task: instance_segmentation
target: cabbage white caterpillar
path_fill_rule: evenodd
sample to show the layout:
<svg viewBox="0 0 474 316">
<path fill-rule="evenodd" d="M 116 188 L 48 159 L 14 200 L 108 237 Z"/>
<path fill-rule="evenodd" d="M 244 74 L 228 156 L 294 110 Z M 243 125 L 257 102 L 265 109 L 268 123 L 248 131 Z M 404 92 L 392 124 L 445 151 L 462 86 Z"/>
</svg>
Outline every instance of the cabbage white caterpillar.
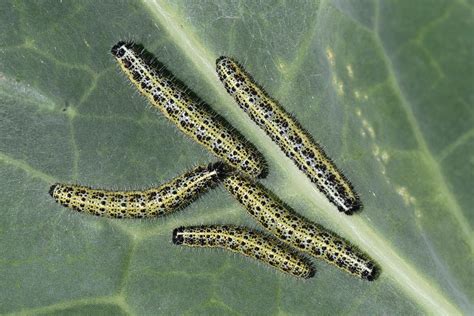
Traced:
<svg viewBox="0 0 474 316">
<path fill-rule="evenodd" d="M 190 93 L 186 92 L 187 88 L 183 87 L 167 73 L 164 69 L 156 70 L 152 61 L 147 58 L 145 52 L 138 52 L 138 47 L 132 43 L 119 42 L 112 49 L 112 53 L 123 71 L 137 88 L 149 101 L 151 105 L 159 110 L 184 133 L 206 148 L 215 155 L 234 167 L 253 177 L 264 176 L 266 172 L 266 165 L 264 159 L 254 146 L 247 141 L 235 130 L 230 127 L 226 122 L 203 103 L 195 100 Z"/>
<path fill-rule="evenodd" d="M 57 202 L 66 207 L 82 212 L 98 216 L 117 218 L 134 218 L 157 217 L 166 215 L 185 207 L 218 182 L 225 167 L 222 163 L 217 163 L 206 166 L 199 166 L 167 182 L 156 188 L 152 188 L 140 191 L 114 191 L 90 188 L 90 187 L 72 184 L 63 184 L 57 183 L 51 186 L 49 193 Z"/>
<path fill-rule="evenodd" d="M 245 227 L 241 227 L 229 225 L 211 225 L 209 226 L 179 227 L 173 231 L 173 243 L 179 245 L 184 245 L 192 247 L 200 247 L 221 248 L 253 258 L 263 262 L 281 271 L 297 277 L 306 278 L 314 277 L 315 271 L 309 260 L 308 260 L 274 238 L 265 235 L 260 232 L 251 230 Z"/>
<path fill-rule="evenodd" d="M 362 205 L 358 196 L 349 182 L 322 149 L 292 116 L 285 111 L 277 102 L 272 99 L 254 82 L 252 78 L 239 64 L 229 57 L 222 56 L 216 60 L 217 74 L 228 92 L 256 124 L 264 130 L 267 134 L 298 167 L 337 208 L 342 212 L 350 214 L 360 209 Z"/>
</svg>

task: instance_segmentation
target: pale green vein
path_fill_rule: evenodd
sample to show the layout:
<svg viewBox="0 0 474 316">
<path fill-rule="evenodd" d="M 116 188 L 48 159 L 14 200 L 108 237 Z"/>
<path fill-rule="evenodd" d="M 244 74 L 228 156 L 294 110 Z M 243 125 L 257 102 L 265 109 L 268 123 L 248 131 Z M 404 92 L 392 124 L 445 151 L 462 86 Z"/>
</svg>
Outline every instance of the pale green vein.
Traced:
<svg viewBox="0 0 474 316">
<path fill-rule="evenodd" d="M 472 252 L 474 248 L 473 233 L 468 221 L 465 217 L 460 206 L 449 188 L 438 163 L 432 154 L 421 130 L 420 130 L 418 122 L 409 102 L 401 89 L 399 82 L 394 70 L 394 66 L 383 43 L 383 42 L 378 33 L 374 33 L 378 40 L 375 42 L 379 43 L 380 48 L 383 53 L 380 55 L 386 65 L 386 67 L 391 85 L 394 90 L 400 99 L 400 104 L 406 115 L 410 127 L 419 146 L 419 150 L 424 156 L 428 166 L 429 166 L 434 179 L 434 183 L 438 183 L 440 191 L 446 199 L 452 214 L 458 223 L 467 243 L 468 243 Z"/>
<path fill-rule="evenodd" d="M 0 161 L 6 164 L 11 165 L 26 172 L 29 176 L 34 178 L 38 178 L 48 183 L 52 183 L 57 182 L 55 178 L 43 172 L 38 170 L 30 165 L 24 161 L 11 157 L 3 153 L 0 153 Z"/>
<path fill-rule="evenodd" d="M 295 82 L 295 77 L 299 74 L 302 66 L 303 66 L 306 56 L 310 50 L 311 47 L 318 28 L 317 29 L 318 24 L 317 23 L 320 10 L 312 22 L 312 28 L 306 33 L 304 38 L 300 45 L 296 51 L 293 61 L 288 66 L 283 68 L 279 67 L 281 73 L 285 78 L 282 85 L 277 93 L 281 96 L 285 96 L 290 94 L 289 92 L 293 89 Z"/>
<path fill-rule="evenodd" d="M 211 85 L 226 105 L 240 126 L 244 126 L 251 131 L 256 142 L 263 147 L 265 152 L 281 166 L 281 171 L 285 169 L 288 175 L 287 179 L 290 183 L 284 184 L 289 188 L 299 189 L 302 194 L 313 203 L 316 209 L 321 209 L 321 205 L 324 205 L 323 211 L 328 219 L 336 226 L 340 227 L 357 244 L 367 251 L 378 262 L 383 266 L 384 275 L 389 277 L 405 292 L 412 297 L 430 313 L 453 314 L 461 314 L 443 295 L 439 289 L 435 287 L 422 276 L 421 272 L 416 270 L 406 259 L 400 257 L 394 252 L 395 248 L 359 216 L 348 217 L 340 214 L 317 193 L 314 187 L 279 150 L 275 145 L 270 143 L 262 131 L 253 126 L 244 114 L 239 112 L 225 93 L 215 74 L 214 67 L 214 55 L 206 49 L 185 20 L 159 1 L 143 0 L 146 6 L 150 9 L 152 14 L 160 23 L 174 41 L 182 50 L 202 75 Z"/>
<path fill-rule="evenodd" d="M 132 315 L 128 306 L 123 298 L 119 296 L 106 296 L 108 297 L 89 298 L 66 301 L 46 306 L 34 308 L 24 309 L 20 311 L 11 313 L 6 315 L 25 316 L 43 314 L 50 314 L 55 312 L 59 312 L 64 310 L 76 307 L 82 307 L 86 305 L 96 305 L 100 304 L 105 305 L 115 305 L 124 311 L 127 315 Z"/>
<path fill-rule="evenodd" d="M 6 77 L 0 72 L 0 97 L 4 100 L 22 100 L 22 104 L 34 107 L 40 111 L 55 112 L 59 112 L 57 109 L 56 104 L 33 88 L 32 88 L 27 85 L 16 82 L 13 78 Z"/>
<path fill-rule="evenodd" d="M 427 33 L 434 29 L 436 27 L 440 24 L 446 21 L 450 16 L 452 12 L 456 7 L 455 5 L 451 5 L 451 7 L 445 9 L 443 14 L 432 20 L 423 26 L 419 29 L 416 36 L 414 40 L 420 44 L 421 45 L 422 44 Z"/>
<path fill-rule="evenodd" d="M 422 44 L 415 40 L 409 40 L 404 44 L 400 45 L 399 48 L 392 53 L 392 58 L 398 58 L 409 45 L 414 45 L 423 53 L 425 58 L 424 59 L 428 61 L 428 63 L 436 72 L 438 76 L 436 80 L 436 82 L 444 78 L 445 74 L 442 68 L 438 62 Z"/>
<path fill-rule="evenodd" d="M 284 312 L 281 305 L 282 295 L 282 290 L 281 279 L 278 284 L 279 285 L 277 289 L 276 296 L 276 310 L 278 311 L 278 315 L 280 315 L 284 314 Z"/>
<path fill-rule="evenodd" d="M 149 8 L 155 17 L 160 21 L 163 28 L 169 33 L 171 38 L 180 46 L 188 57 L 193 57 L 189 60 L 198 68 L 203 68 L 206 73 L 215 73 L 215 66 L 213 58 L 209 58 L 208 54 L 203 53 L 207 51 L 201 44 L 198 38 L 194 37 L 186 32 L 183 32 L 186 21 L 182 20 L 181 23 L 176 23 L 177 16 L 172 13 L 166 6 L 158 1 L 150 0 L 143 0 L 144 4 Z M 216 76 L 213 81 L 217 80 Z"/>
<path fill-rule="evenodd" d="M 239 313 L 224 303 L 214 298 L 210 298 L 209 300 L 204 303 L 197 306 L 191 308 L 183 312 L 182 315 L 194 315 L 196 314 L 195 310 L 198 308 L 205 307 L 218 306 L 226 310 L 229 315 L 231 314 L 236 315 L 241 315 L 243 314 Z"/>
<path fill-rule="evenodd" d="M 465 306 L 465 310 L 473 310 L 474 306 L 470 299 L 466 295 L 466 294 L 459 290 L 459 285 L 456 281 L 451 272 L 447 268 L 446 270 L 445 264 L 438 254 L 435 250 L 432 242 L 425 233 L 422 225 L 417 218 L 416 222 L 417 226 L 420 230 L 420 234 L 422 237 L 427 247 L 427 248 L 433 259 L 434 264 L 439 267 L 440 275 L 442 277 L 445 279 L 450 288 L 452 293 L 461 301 L 462 301 Z"/>
<path fill-rule="evenodd" d="M 375 0 L 374 5 L 374 23 L 372 31 L 376 34 L 380 33 L 379 32 L 380 18 L 380 2 L 379 0 Z"/>
<path fill-rule="evenodd" d="M 437 159 L 438 163 L 440 163 L 449 156 L 458 148 L 474 137 L 474 129 L 471 129 L 462 135 L 455 141 L 448 145 L 446 148 L 442 150 Z"/>
<path fill-rule="evenodd" d="M 117 69 L 113 66 L 109 66 L 101 71 L 100 73 L 93 73 L 91 83 L 87 89 L 81 97 L 78 104 L 78 107 L 85 103 L 93 92 L 94 92 L 98 85 L 99 81 L 104 75 L 108 75 L 109 72 L 114 71 Z"/>
<path fill-rule="evenodd" d="M 78 148 L 76 140 L 74 125 L 74 119 L 76 115 L 76 113 L 74 109 L 70 107 L 67 110 L 67 115 L 68 119 L 69 129 L 71 140 L 71 145 L 73 154 L 72 171 L 72 176 L 74 180 L 77 180 L 78 176 L 79 151 Z"/>
<path fill-rule="evenodd" d="M 52 55 L 39 49 L 35 45 L 34 40 L 27 39 L 24 43 L 16 46 L 8 47 L 2 47 L 3 50 L 14 50 L 18 51 L 25 50 L 29 50 L 35 54 L 37 54 L 39 59 L 41 60 L 41 57 L 53 63 L 66 69 L 75 70 L 81 70 L 93 77 L 98 75 L 89 67 L 82 64 L 77 65 L 62 61 L 58 59 Z"/>
<path fill-rule="evenodd" d="M 120 282 L 119 289 L 118 291 L 120 295 L 125 296 L 126 296 L 126 287 L 128 280 L 130 276 L 131 265 L 133 258 L 135 252 L 137 247 L 137 239 L 132 237 L 131 238 L 131 244 L 129 247 L 129 249 L 125 258 L 125 262 L 122 275 Z"/>
</svg>

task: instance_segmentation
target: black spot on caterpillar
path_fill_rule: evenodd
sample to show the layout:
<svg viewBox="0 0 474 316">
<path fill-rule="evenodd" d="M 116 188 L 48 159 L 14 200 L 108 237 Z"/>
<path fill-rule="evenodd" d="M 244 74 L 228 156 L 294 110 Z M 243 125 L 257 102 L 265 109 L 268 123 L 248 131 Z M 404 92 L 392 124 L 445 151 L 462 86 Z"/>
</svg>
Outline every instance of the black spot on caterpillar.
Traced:
<svg viewBox="0 0 474 316">
<path fill-rule="evenodd" d="M 297 277 L 306 278 L 314 277 L 315 271 L 309 260 L 295 252 L 294 250 L 281 243 L 276 239 L 265 235 L 260 232 L 251 230 L 247 228 L 228 225 L 212 225 L 208 226 L 180 227 L 173 230 L 173 243 L 179 245 L 185 245 L 193 247 L 200 247 L 223 248 L 261 261 L 281 271 Z"/>
<path fill-rule="evenodd" d="M 262 186 L 243 176 L 235 174 L 224 178 L 223 183 L 227 190 L 247 209 L 248 213 L 266 229 L 282 241 L 297 249 L 335 265 L 351 274 L 370 281 L 374 280 L 378 274 L 378 270 L 374 262 L 356 248 L 334 233 L 294 212 L 282 202 Z"/>
<path fill-rule="evenodd" d="M 281 149 L 317 187 L 340 211 L 349 214 L 361 209 L 362 205 L 358 196 L 350 183 L 321 148 L 293 117 L 289 114 L 274 100 L 268 96 L 265 92 L 239 64 L 230 58 L 224 56 L 217 59 L 216 64 L 217 73 L 228 93 L 232 95 L 241 108 L 248 114 L 251 119 L 267 133 L 273 141 L 277 143 Z"/>
<path fill-rule="evenodd" d="M 123 71 L 139 90 L 149 101 L 153 107 L 159 110 L 184 133 L 206 148 L 215 155 L 234 167 L 253 177 L 264 177 L 266 173 L 266 164 L 262 156 L 252 144 L 247 141 L 221 117 L 214 112 L 194 94 L 168 72 L 163 66 L 158 70 L 159 63 L 146 51 L 133 43 L 118 42 L 111 50 Z"/>
<path fill-rule="evenodd" d="M 57 202 L 66 207 L 71 208 L 79 212 L 83 212 L 98 216 L 117 218 L 136 218 L 157 217 L 166 215 L 183 208 L 196 199 L 210 188 L 216 185 L 226 171 L 227 166 L 222 163 L 216 163 L 205 166 L 199 166 L 187 172 L 156 188 L 152 188 L 141 191 L 114 191 L 97 189 L 93 189 L 89 187 L 71 184 L 55 184 L 50 187 L 49 193 Z"/>
</svg>

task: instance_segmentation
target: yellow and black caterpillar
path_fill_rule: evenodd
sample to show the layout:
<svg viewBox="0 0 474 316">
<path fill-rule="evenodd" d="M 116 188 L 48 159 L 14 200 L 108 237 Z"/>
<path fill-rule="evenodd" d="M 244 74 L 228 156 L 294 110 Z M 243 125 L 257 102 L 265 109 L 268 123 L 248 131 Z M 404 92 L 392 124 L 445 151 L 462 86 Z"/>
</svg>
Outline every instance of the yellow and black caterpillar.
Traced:
<svg viewBox="0 0 474 316">
<path fill-rule="evenodd" d="M 222 170 L 228 167 L 221 163 L 216 163 L 205 166 L 199 166 L 187 172 L 156 188 L 152 188 L 141 191 L 114 191 L 97 189 L 93 189 L 89 187 L 71 184 L 62 184 L 58 183 L 51 186 L 49 193 L 57 202 L 66 207 L 71 208 L 77 211 L 103 217 L 122 218 L 136 218 L 157 217 L 166 215 L 185 207 L 209 189 L 218 183 L 222 175 Z"/>
<path fill-rule="evenodd" d="M 112 49 L 112 53 L 128 78 L 149 101 L 151 105 L 159 110 L 184 133 L 203 146 L 230 165 L 253 177 L 266 176 L 266 164 L 263 158 L 256 148 L 242 137 L 237 131 L 233 129 L 220 117 L 204 104 L 195 100 L 187 90 L 170 77 L 164 69 L 156 70 L 144 52 L 138 52 L 138 47 L 132 43 L 119 42 Z"/>
<path fill-rule="evenodd" d="M 265 235 L 260 232 L 251 230 L 247 228 L 229 225 L 211 225 L 209 226 L 179 227 L 173 231 L 173 243 L 179 245 L 184 245 L 192 247 L 199 247 L 222 248 L 256 259 L 276 268 L 281 271 L 297 277 L 306 278 L 314 277 L 315 271 L 309 260 L 296 252 L 276 239 Z"/>
<path fill-rule="evenodd" d="M 342 213 L 350 214 L 358 210 L 362 207 L 360 200 L 349 182 L 321 148 L 291 115 L 266 94 L 263 89 L 256 84 L 248 73 L 236 62 L 230 58 L 224 56 L 217 59 L 216 63 L 217 73 L 227 91 L 256 124 L 262 128 L 281 149 L 309 178 Z"/>
</svg>

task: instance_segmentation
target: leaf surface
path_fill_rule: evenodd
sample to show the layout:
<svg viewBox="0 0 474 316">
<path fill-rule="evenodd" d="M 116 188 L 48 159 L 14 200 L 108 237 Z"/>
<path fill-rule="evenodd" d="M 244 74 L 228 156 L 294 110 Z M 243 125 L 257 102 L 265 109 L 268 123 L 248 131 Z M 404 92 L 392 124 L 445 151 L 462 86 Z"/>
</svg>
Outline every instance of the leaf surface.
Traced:
<svg viewBox="0 0 474 316">
<path fill-rule="evenodd" d="M 31 314 L 372 314 L 470 313 L 473 309 L 473 204 L 472 187 L 474 175 L 473 48 L 473 7 L 466 1 L 409 2 L 385 1 L 332 1 L 300 2 L 282 1 L 238 2 L 192 1 L 184 2 L 146 0 L 142 2 L 0 2 L 0 145 L 1 211 L 0 312 Z M 222 251 L 179 248 L 171 244 L 171 229 L 181 225 L 228 223 L 258 227 L 238 204 L 221 188 L 214 190 L 180 213 L 156 220 L 122 221 L 89 217 L 58 206 L 48 195 L 48 187 L 56 181 L 119 189 L 144 188 L 164 182 L 196 164 L 216 161 L 212 156 L 184 136 L 160 114 L 150 108 L 119 71 L 109 51 L 118 40 L 132 40 L 142 44 L 176 75 L 260 149 L 268 160 L 270 175 L 261 182 L 302 214 L 344 236 L 372 256 L 382 267 L 382 275 L 374 282 L 358 280 L 321 261 L 314 261 L 319 272 L 309 281 L 296 280 L 250 260 Z M 338 213 L 269 138 L 242 112 L 224 90 L 215 73 L 214 60 L 222 54 L 237 58 L 263 87 L 303 124 L 352 182 L 365 205 L 362 212 L 350 217 Z"/>
</svg>

